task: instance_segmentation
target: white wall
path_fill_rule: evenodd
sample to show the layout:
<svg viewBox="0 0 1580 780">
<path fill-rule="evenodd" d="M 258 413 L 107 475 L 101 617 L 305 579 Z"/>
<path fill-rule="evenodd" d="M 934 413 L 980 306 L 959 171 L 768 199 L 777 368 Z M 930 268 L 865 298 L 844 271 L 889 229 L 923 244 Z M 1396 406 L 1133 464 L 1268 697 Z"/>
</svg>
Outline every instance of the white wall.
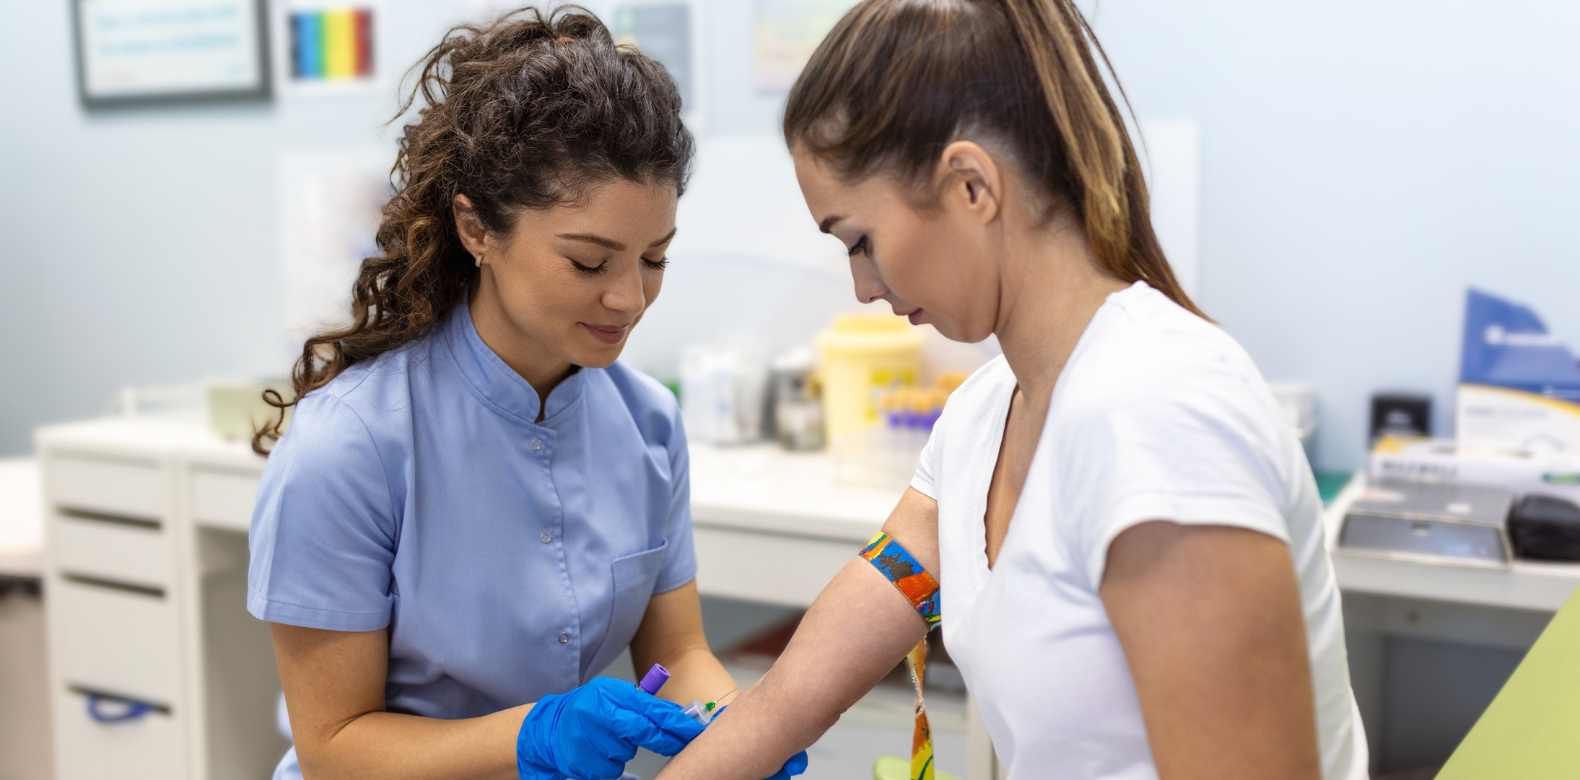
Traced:
<svg viewBox="0 0 1580 780">
<path fill-rule="evenodd" d="M 1308 381 L 1316 387 L 1324 418 L 1317 459 L 1332 468 L 1359 464 L 1372 390 L 1395 387 L 1433 392 L 1437 428 L 1450 431 L 1465 287 L 1474 284 L 1535 305 L 1553 330 L 1580 349 L 1580 236 L 1574 230 L 1580 199 L 1580 5 L 1562 2 L 1425 2 L 1340 0 L 1321 3 L 1138 0 L 1083 2 L 1141 118 L 1189 117 L 1200 122 L 1202 150 L 1200 304 L 1246 346 L 1269 379 Z"/>
<path fill-rule="evenodd" d="M 1325 419 L 1318 458 L 1331 468 L 1359 462 L 1368 394 L 1380 386 L 1435 392 L 1440 426 L 1447 426 L 1464 286 L 1475 283 L 1532 303 L 1558 333 L 1580 346 L 1580 240 L 1570 227 L 1580 202 L 1579 7 L 1559 2 L 1486 4 L 1343 0 L 1321 4 L 1113 0 L 1085 3 L 1142 121 L 1188 119 L 1201 128 L 1200 303 L 1246 345 L 1270 379 L 1307 381 L 1317 387 Z M 282 305 L 272 167 L 277 150 L 390 145 L 393 95 L 222 107 L 156 108 L 87 114 L 76 103 L 68 3 L 0 3 L 0 208 L 0 453 L 26 450 L 33 425 L 95 414 L 118 385 L 186 381 L 207 375 L 280 373 Z M 849 303 L 844 281 L 755 261 L 733 265 L 713 257 L 686 269 L 678 257 L 664 295 L 632 347 L 634 358 L 659 360 L 691 329 L 711 324 L 757 330 L 778 316 L 802 331 Z M 708 131 L 725 135 L 774 132 L 781 100 L 750 92 L 749 0 L 710 0 L 708 21 Z M 412 63 L 469 4 L 387 0 L 391 62 Z"/>
</svg>

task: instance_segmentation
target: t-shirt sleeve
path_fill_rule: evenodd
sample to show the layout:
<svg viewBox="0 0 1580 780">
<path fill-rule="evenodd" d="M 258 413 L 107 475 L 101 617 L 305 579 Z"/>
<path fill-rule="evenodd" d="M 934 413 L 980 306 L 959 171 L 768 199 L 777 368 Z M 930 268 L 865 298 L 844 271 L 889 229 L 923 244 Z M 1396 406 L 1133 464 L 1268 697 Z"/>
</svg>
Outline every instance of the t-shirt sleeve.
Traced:
<svg viewBox="0 0 1580 780">
<path fill-rule="evenodd" d="M 388 626 L 393 604 L 391 584 L 397 525 L 389 483 L 381 455 L 363 420 L 339 398 L 322 394 L 306 396 L 294 411 L 292 425 L 268 460 L 260 486 L 249 537 L 251 556 L 248 579 L 248 609 L 255 617 L 269 622 L 340 631 L 370 631 Z"/>
<path fill-rule="evenodd" d="M 945 423 L 941 418 L 929 436 L 927 441 L 922 451 L 918 466 L 910 482 L 910 487 L 927 496 L 936 500 L 938 496 L 935 476 L 938 472 L 937 454 L 938 450 L 936 443 L 939 438 L 939 433 Z"/>
<path fill-rule="evenodd" d="M 666 592 L 685 585 L 696 577 L 697 567 L 693 537 L 692 517 L 690 511 L 689 451 L 683 426 L 677 404 L 673 424 L 673 431 L 668 446 L 671 469 L 672 489 L 665 534 L 667 546 L 655 586 L 655 593 Z"/>
<path fill-rule="evenodd" d="M 1249 379 L 1225 366 L 1196 366 L 1166 380 L 1136 383 L 1133 390 L 1113 392 L 1090 406 L 1058 441 L 1060 463 L 1069 464 L 1063 483 L 1081 488 L 1065 492 L 1076 499 L 1058 510 L 1081 520 L 1071 526 L 1074 544 L 1094 589 L 1101 584 L 1110 544 L 1125 530 L 1147 521 L 1162 520 L 1181 524 L 1238 526 L 1266 534 L 1289 544 L 1290 536 L 1283 509 L 1287 503 L 1287 455 L 1280 450 L 1287 435 L 1267 393 L 1257 393 Z"/>
</svg>

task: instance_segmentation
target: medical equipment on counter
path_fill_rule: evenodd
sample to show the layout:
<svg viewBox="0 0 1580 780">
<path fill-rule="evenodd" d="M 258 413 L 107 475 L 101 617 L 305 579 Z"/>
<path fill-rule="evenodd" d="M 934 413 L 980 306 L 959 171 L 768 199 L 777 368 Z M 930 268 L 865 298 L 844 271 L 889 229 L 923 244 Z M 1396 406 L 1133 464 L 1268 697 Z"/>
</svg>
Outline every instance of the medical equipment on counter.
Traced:
<svg viewBox="0 0 1580 780">
<path fill-rule="evenodd" d="M 739 444 L 762 439 L 767 371 L 767 362 L 763 348 L 757 345 L 740 344 L 736 345 L 698 345 L 684 348 L 681 361 L 681 405 L 688 437 L 695 441 L 717 444 Z"/>
<path fill-rule="evenodd" d="M 899 386 L 916 384 L 919 379 L 924 338 L 920 329 L 893 315 L 854 314 L 837 316 L 829 327 L 817 334 L 815 341 L 820 354 L 827 439 L 836 446 L 841 438 L 861 432 L 879 423 L 878 397 L 883 392 Z"/>
<path fill-rule="evenodd" d="M 1532 494 L 1541 494 L 1580 503 L 1580 453 L 1543 451 L 1535 452 L 1468 446 L 1453 439 L 1426 439 L 1396 436 L 1384 436 L 1376 442 L 1369 456 L 1369 476 L 1375 480 L 1398 479 L 1428 482 L 1458 482 L 1501 487 L 1510 490 L 1517 499 Z"/>
<path fill-rule="evenodd" d="M 1313 449 L 1318 423 L 1315 392 L 1307 385 L 1296 383 L 1273 383 L 1268 386 L 1278 402 L 1286 420 L 1299 438 L 1310 462 L 1314 460 Z"/>
<path fill-rule="evenodd" d="M 934 426 L 941 415 L 948 393 L 946 389 L 901 386 L 880 393 L 875 404 L 879 412 L 880 424 L 836 440 L 834 448 L 836 478 L 841 484 L 881 488 L 902 488 L 909 483 Z"/>
<path fill-rule="evenodd" d="M 1516 556 L 1524 558 L 1561 561 L 1580 561 L 1580 507 L 1573 502 L 1549 496 L 1532 494 L 1526 496 L 1515 505 L 1508 522 L 1508 529 Z"/>
<path fill-rule="evenodd" d="M 1380 393 L 1371 395 L 1370 430 L 1370 441 L 1375 442 L 1385 436 L 1428 437 L 1432 436 L 1432 399 L 1430 395 L 1411 393 Z"/>
<path fill-rule="evenodd" d="M 1507 489 L 1480 485 L 1382 480 L 1372 483 L 1348 509 L 1340 532 L 1339 545 L 1352 554 L 1426 562 L 1508 567 L 1512 557 L 1506 526 L 1514 495 Z"/>
<path fill-rule="evenodd" d="M 824 442 L 824 416 L 821 386 L 816 369 L 816 353 L 809 347 L 803 347 L 776 358 L 771 365 L 770 390 L 772 401 L 772 429 L 776 440 L 786 449 L 796 451 L 810 451 L 822 449 Z"/>
</svg>

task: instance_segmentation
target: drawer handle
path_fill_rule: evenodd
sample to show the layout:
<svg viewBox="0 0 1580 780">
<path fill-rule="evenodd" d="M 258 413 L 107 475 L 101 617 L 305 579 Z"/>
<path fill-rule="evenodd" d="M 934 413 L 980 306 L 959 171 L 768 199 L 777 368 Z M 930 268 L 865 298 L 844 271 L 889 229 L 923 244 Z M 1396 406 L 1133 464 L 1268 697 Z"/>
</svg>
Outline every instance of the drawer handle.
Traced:
<svg viewBox="0 0 1580 780">
<path fill-rule="evenodd" d="M 154 711 L 154 707 L 144 702 L 116 697 L 105 696 L 97 693 L 89 693 L 86 697 L 86 708 L 89 715 L 94 721 L 103 724 L 109 724 L 137 720 Z M 106 712 L 101 706 L 104 702 L 113 702 L 121 706 L 119 711 Z"/>
</svg>

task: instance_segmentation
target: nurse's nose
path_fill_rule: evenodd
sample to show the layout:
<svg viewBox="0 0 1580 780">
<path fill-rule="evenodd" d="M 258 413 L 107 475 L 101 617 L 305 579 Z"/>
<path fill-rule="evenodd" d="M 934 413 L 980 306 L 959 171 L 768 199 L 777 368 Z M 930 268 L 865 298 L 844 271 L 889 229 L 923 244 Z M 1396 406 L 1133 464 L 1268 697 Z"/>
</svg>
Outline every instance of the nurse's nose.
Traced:
<svg viewBox="0 0 1580 780">
<path fill-rule="evenodd" d="M 602 297 L 603 306 L 631 317 L 641 314 L 645 308 L 646 302 L 640 270 L 637 266 L 642 262 L 638 258 L 637 263 L 624 267 L 618 274 L 612 274 L 609 285 L 605 290 Z"/>
</svg>

